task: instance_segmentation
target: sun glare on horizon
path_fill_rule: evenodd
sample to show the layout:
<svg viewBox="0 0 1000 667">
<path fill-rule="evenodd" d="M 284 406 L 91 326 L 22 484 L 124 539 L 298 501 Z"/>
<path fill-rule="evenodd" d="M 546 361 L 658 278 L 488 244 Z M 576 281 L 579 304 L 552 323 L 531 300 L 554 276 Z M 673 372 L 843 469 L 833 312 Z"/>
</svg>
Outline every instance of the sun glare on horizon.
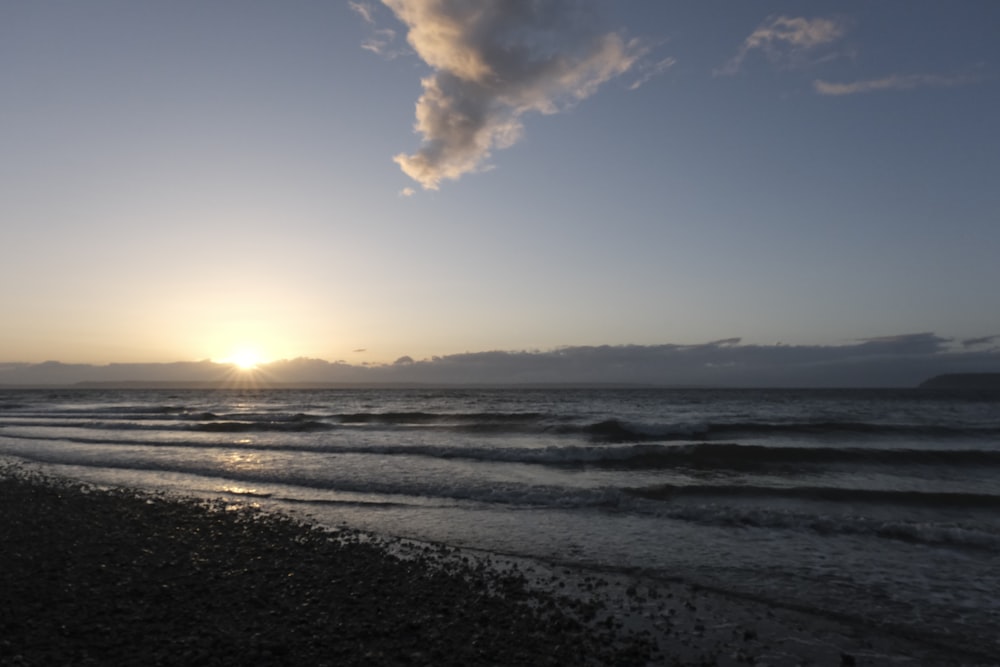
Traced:
<svg viewBox="0 0 1000 667">
<path fill-rule="evenodd" d="M 222 363 L 228 363 L 243 371 L 251 371 L 256 369 L 260 364 L 265 363 L 259 352 L 251 348 L 241 348 L 234 351 L 227 357 L 219 361 Z"/>
</svg>

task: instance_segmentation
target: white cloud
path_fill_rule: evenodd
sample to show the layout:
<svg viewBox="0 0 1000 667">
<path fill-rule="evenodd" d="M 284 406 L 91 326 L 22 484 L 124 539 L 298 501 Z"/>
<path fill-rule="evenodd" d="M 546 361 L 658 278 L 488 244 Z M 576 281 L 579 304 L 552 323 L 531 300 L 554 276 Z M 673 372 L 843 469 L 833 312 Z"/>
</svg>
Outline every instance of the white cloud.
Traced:
<svg viewBox="0 0 1000 667">
<path fill-rule="evenodd" d="M 437 189 L 443 180 L 455 180 L 468 173 L 484 170 L 493 150 L 507 148 L 523 136 L 522 116 L 530 111 L 551 115 L 593 94 L 601 84 L 630 70 L 644 51 L 642 46 L 613 32 L 594 30 L 583 2 L 571 0 L 554 0 L 544 3 L 497 0 L 382 0 L 408 28 L 407 42 L 435 72 L 422 80 L 423 92 L 417 103 L 415 128 L 424 141 L 422 147 L 413 155 L 399 154 L 394 159 L 404 172 L 426 189 Z"/>
<path fill-rule="evenodd" d="M 404 187 L 399 193 L 400 196 L 405 197 L 412 197 L 417 192 L 413 188 L 409 187 Z"/>
<path fill-rule="evenodd" d="M 740 69 L 744 61 L 751 52 L 759 50 L 773 63 L 786 67 L 799 66 L 813 62 L 812 56 L 819 49 L 830 45 L 840 39 L 846 33 L 846 26 L 839 20 L 828 18 L 807 19 L 800 17 L 779 16 L 769 19 L 746 38 L 737 55 L 724 65 L 713 72 L 717 75 L 735 75 Z M 828 53 L 821 61 L 831 57 Z"/>
<path fill-rule="evenodd" d="M 974 76 L 950 76 L 919 74 L 917 75 L 893 75 L 877 79 L 862 80 L 846 83 L 836 83 L 819 80 L 813 82 L 814 89 L 818 94 L 836 96 L 895 90 L 909 90 L 921 87 L 945 87 L 963 85 L 978 81 Z"/>
</svg>

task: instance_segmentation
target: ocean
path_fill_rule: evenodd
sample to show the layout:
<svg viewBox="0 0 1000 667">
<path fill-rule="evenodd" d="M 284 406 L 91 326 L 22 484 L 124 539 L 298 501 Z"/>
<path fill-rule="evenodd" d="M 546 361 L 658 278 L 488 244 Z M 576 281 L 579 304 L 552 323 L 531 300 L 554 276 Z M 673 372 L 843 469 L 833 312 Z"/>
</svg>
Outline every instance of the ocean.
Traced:
<svg viewBox="0 0 1000 667">
<path fill-rule="evenodd" d="M 978 653 L 1000 662 L 1000 394 L 921 390 L 781 390 L 597 388 L 446 388 L 165 390 L 0 390 L 0 457 L 87 482 L 205 497 L 226 497 L 305 515 L 321 523 L 535 559 L 554 564 L 636 574 L 700 587 Z"/>
</svg>

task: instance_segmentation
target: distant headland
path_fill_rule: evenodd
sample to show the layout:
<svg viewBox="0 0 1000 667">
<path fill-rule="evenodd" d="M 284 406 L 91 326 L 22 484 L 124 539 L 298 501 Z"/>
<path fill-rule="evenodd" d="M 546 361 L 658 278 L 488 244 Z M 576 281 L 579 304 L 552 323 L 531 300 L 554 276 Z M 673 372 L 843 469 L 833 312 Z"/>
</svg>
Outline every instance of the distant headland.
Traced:
<svg viewBox="0 0 1000 667">
<path fill-rule="evenodd" d="M 955 373 L 935 376 L 921 383 L 918 387 L 926 389 L 966 389 L 989 390 L 1000 390 L 1000 373 Z"/>
</svg>

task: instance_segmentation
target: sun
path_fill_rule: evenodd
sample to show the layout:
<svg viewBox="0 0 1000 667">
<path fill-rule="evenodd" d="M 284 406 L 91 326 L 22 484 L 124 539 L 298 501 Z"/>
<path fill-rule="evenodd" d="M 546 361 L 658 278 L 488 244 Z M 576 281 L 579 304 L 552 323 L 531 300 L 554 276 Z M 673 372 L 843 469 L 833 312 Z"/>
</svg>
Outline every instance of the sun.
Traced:
<svg viewBox="0 0 1000 667">
<path fill-rule="evenodd" d="M 251 371 L 256 369 L 263 361 L 261 355 L 255 350 L 251 348 L 240 348 L 232 353 L 222 361 L 233 365 L 242 371 Z"/>
</svg>

